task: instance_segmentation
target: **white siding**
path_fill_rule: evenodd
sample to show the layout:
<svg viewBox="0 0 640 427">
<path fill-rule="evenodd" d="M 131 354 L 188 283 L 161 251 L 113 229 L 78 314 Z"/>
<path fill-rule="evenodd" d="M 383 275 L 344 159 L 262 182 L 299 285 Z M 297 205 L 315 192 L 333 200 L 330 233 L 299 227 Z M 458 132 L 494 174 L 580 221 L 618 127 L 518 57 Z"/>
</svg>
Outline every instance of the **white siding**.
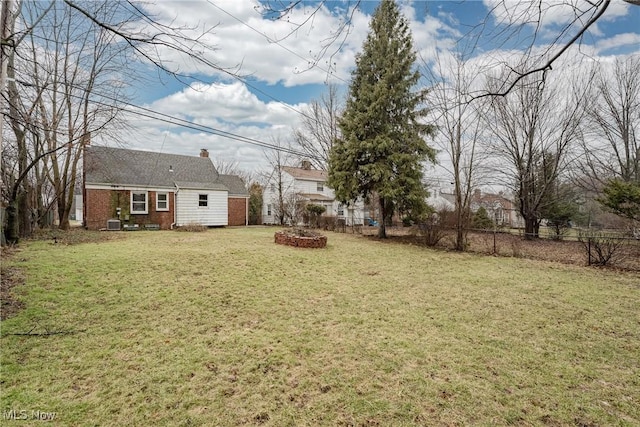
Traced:
<svg viewBox="0 0 640 427">
<path fill-rule="evenodd" d="M 279 205 L 278 182 L 277 174 L 274 172 L 263 191 L 263 197 L 262 220 L 263 224 L 278 224 L 277 213 L 277 206 Z M 282 179 L 282 186 L 285 197 L 293 192 L 298 192 L 295 190 L 294 179 L 288 174 L 283 172 Z M 268 206 L 270 203 L 272 207 L 271 215 L 268 215 Z"/>
<path fill-rule="evenodd" d="M 323 191 L 318 191 L 317 187 L 318 181 L 300 180 L 295 180 L 295 191 L 300 193 L 311 194 L 320 194 L 328 197 L 333 198 L 334 196 L 333 190 L 332 190 L 326 186 L 326 183 L 323 183 Z"/>
<path fill-rule="evenodd" d="M 334 191 L 323 182 L 323 191 L 318 191 L 317 186 L 318 181 L 297 179 L 285 172 L 282 178 L 285 198 L 292 193 L 307 194 L 319 194 L 329 198 L 334 199 Z M 263 204 L 262 219 L 264 224 L 272 224 L 277 223 L 276 213 L 278 201 L 277 176 L 274 172 L 264 189 L 263 194 Z M 360 200 L 352 206 L 350 211 L 345 205 L 344 214 L 340 217 L 346 220 L 347 225 L 356 225 L 364 223 L 364 203 Z M 327 208 L 325 215 L 337 216 L 338 202 L 333 200 L 318 202 Z M 268 215 L 268 204 L 271 204 L 272 208 L 271 215 Z M 272 184 L 274 185 L 274 190 L 270 189 Z"/>
<path fill-rule="evenodd" d="M 181 226 L 193 223 L 209 226 L 224 226 L 228 225 L 228 191 L 180 189 L 176 196 L 176 222 L 178 226 Z M 208 194 L 208 206 L 204 207 L 199 207 L 199 194 Z"/>
<path fill-rule="evenodd" d="M 76 195 L 74 196 L 75 204 L 75 220 L 81 222 L 83 221 L 83 196 L 81 195 Z"/>
</svg>

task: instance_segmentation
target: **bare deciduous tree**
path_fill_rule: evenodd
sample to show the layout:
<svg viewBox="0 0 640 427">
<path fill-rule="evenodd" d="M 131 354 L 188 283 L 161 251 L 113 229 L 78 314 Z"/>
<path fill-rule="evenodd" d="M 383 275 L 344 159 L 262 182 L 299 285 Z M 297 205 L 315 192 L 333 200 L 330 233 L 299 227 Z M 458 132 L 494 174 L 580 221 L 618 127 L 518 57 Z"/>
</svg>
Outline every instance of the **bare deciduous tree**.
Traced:
<svg viewBox="0 0 640 427">
<path fill-rule="evenodd" d="M 272 214 L 280 225 L 284 225 L 289 217 L 289 201 L 287 198 L 287 194 L 293 191 L 292 182 L 287 181 L 286 172 L 282 169 L 287 165 L 290 160 L 290 154 L 285 150 L 275 149 L 268 151 L 264 151 L 264 156 L 268 163 L 269 167 L 264 180 L 266 186 L 263 194 L 266 199 L 266 203 L 272 205 Z M 272 144 L 278 147 L 282 147 L 282 142 L 278 140 L 274 140 Z"/>
<path fill-rule="evenodd" d="M 53 188 L 60 229 L 69 228 L 69 217 L 73 201 L 75 184 L 79 174 L 79 164 L 84 146 L 89 142 L 90 135 L 112 124 L 120 112 L 115 99 L 123 96 L 121 86 L 114 83 L 114 76 L 120 75 L 126 59 L 122 45 L 114 42 L 114 35 L 104 31 L 92 22 L 80 19 L 78 12 L 58 2 L 43 15 L 46 4 L 28 2 L 21 7 L 21 17 L 27 22 L 32 22 L 39 17 L 43 16 L 38 26 L 33 28 L 22 45 L 16 49 L 17 60 L 10 72 L 21 77 L 20 84 L 23 89 L 10 99 L 11 103 L 23 104 L 17 99 L 34 100 L 35 108 L 21 111 L 20 118 L 12 117 L 13 122 L 23 120 L 36 126 L 32 131 L 33 138 L 32 145 L 35 157 L 41 152 L 49 153 L 36 166 L 46 172 L 48 181 Z M 109 17 L 117 11 L 107 3 L 93 3 L 89 6 L 96 16 Z"/>
<path fill-rule="evenodd" d="M 502 70 L 500 82 L 496 82 L 489 88 L 476 94 L 475 99 L 490 96 L 505 96 L 520 86 L 521 82 L 525 84 L 533 80 L 544 82 L 548 74 L 573 45 L 580 42 L 587 31 L 601 19 L 611 4 L 611 0 L 599 0 L 582 3 L 566 0 L 558 2 L 544 2 L 537 0 L 525 0 L 515 4 L 506 0 L 493 0 L 490 11 L 483 21 L 476 25 L 463 36 L 480 44 L 485 40 L 490 40 L 494 49 L 511 49 L 515 42 L 522 53 L 518 59 L 511 54 L 507 59 L 496 59 Z M 545 23 L 553 15 L 565 23 L 555 28 L 550 42 L 539 42 L 550 35 L 544 29 Z M 493 63 L 490 68 L 495 68 L 497 64 Z"/>
<path fill-rule="evenodd" d="M 506 97 L 496 97 L 488 98 L 489 104 L 488 114 L 484 116 L 484 123 L 490 135 L 489 150 L 498 159 L 495 168 L 495 173 L 503 178 L 503 184 L 513 188 L 520 213 L 525 221 L 525 236 L 529 239 L 538 237 L 543 204 L 551 200 L 550 193 L 561 171 L 565 169 L 568 163 L 568 152 L 575 144 L 580 134 L 579 127 L 583 114 L 586 96 L 583 88 L 570 91 L 560 92 L 561 84 L 541 83 L 528 77 L 520 81 L 514 91 Z M 504 81 L 503 75 L 488 80 L 488 90 L 492 91 Z"/>
<path fill-rule="evenodd" d="M 432 66 L 427 68 L 426 72 L 431 88 L 427 96 L 430 106 L 430 111 L 438 128 L 435 139 L 441 151 L 446 154 L 445 169 L 449 171 L 451 181 L 454 185 L 455 207 L 455 223 L 456 231 L 455 250 L 462 251 L 466 246 L 466 237 L 470 219 L 471 195 L 479 173 L 479 154 L 476 148 L 480 134 L 480 120 L 476 104 L 469 103 L 467 91 L 477 76 L 465 61 L 461 53 L 448 56 L 440 56 Z"/>
<path fill-rule="evenodd" d="M 636 54 L 625 58 L 617 58 L 613 64 L 604 63 L 599 65 L 590 96 L 592 101 L 587 109 L 588 120 L 584 123 L 584 132 L 578 180 L 582 187 L 590 191 L 599 192 L 604 184 L 611 179 L 619 179 L 625 182 L 640 182 L 640 55 Z"/>
<path fill-rule="evenodd" d="M 342 108 L 342 104 L 339 99 L 338 87 L 334 84 L 329 84 L 327 92 L 322 95 L 319 101 L 312 101 L 302 118 L 301 128 L 295 131 L 295 141 L 302 152 L 306 154 L 306 158 L 318 169 L 327 170 L 329 154 L 334 141 L 339 137 L 338 119 L 341 113 Z"/>
<path fill-rule="evenodd" d="M 258 177 L 256 173 L 252 171 L 247 171 L 241 167 L 237 161 L 230 162 L 219 158 L 213 158 L 212 161 L 218 173 L 224 175 L 235 175 L 241 178 L 245 185 L 245 188 L 249 189 L 253 183 L 257 181 Z"/>
<path fill-rule="evenodd" d="M 17 242 L 19 235 L 29 235 L 34 212 L 46 210 L 43 194 L 48 185 L 55 190 L 52 199 L 57 205 L 61 229 L 68 227 L 69 215 L 82 147 L 89 138 L 112 128 L 119 111 L 118 103 L 127 87 L 135 78 L 123 75 L 123 70 L 133 69 L 136 60 L 152 64 L 159 70 L 187 82 L 193 81 L 197 76 L 184 74 L 163 56 L 168 50 L 201 67 L 233 75 L 237 71 L 218 66 L 213 60 L 215 47 L 207 44 L 205 36 L 212 28 L 174 26 L 160 22 L 148 13 L 147 5 L 131 1 L 115 2 L 77 2 L 72 0 L 39 2 L 16 2 L 5 0 L 2 4 L 1 32 L 2 36 L 2 78 L 0 82 L 1 101 L 9 104 L 9 118 L 14 136 L 7 151 L 17 161 L 11 165 L 2 154 L 2 194 L 7 207 L 8 225 L 4 233 L 10 242 Z M 8 82 L 8 94 L 4 94 L 5 82 Z M 9 63 L 13 64 L 5 75 L 4 71 Z M 7 144 L 0 144 L 3 155 Z"/>
</svg>

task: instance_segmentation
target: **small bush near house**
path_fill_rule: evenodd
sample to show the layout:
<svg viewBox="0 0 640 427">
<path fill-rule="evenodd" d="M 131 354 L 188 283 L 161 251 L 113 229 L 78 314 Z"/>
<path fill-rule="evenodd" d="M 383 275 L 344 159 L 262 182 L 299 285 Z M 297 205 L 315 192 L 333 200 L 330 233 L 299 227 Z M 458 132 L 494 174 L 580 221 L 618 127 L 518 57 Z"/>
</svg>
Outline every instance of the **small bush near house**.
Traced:
<svg viewBox="0 0 640 427">
<path fill-rule="evenodd" d="M 176 231 L 189 232 L 202 232 L 207 231 L 207 227 L 201 224 L 197 223 L 190 223 L 183 226 L 178 227 Z"/>
</svg>

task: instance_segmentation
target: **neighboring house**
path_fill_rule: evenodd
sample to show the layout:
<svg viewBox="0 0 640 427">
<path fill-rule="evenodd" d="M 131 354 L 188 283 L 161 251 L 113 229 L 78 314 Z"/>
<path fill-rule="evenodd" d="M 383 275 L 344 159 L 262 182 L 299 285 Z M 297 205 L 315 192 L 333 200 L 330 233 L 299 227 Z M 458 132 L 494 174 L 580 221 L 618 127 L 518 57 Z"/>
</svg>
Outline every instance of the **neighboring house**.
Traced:
<svg viewBox="0 0 640 427">
<path fill-rule="evenodd" d="M 83 203 L 82 194 L 75 194 L 72 205 L 70 219 L 82 223 L 83 221 Z"/>
<path fill-rule="evenodd" d="M 83 217 L 85 226 L 90 229 L 107 229 L 107 221 L 116 219 L 127 225 L 137 224 L 141 227 L 152 225 L 164 229 L 191 224 L 199 224 L 207 226 L 247 225 L 248 216 L 248 194 L 241 179 L 233 175 L 219 175 L 206 150 L 202 149 L 199 157 L 94 146 L 89 146 L 85 148 L 84 159 Z"/>
<path fill-rule="evenodd" d="M 471 195 L 470 208 L 474 214 L 480 207 L 484 207 L 489 217 L 493 220 L 496 225 L 516 228 L 524 226 L 524 222 L 518 211 L 514 202 L 505 196 L 501 190 L 498 194 L 487 193 L 483 193 L 480 189 L 476 189 Z M 455 211 L 455 193 L 445 191 L 440 188 L 435 188 L 430 190 L 430 195 L 426 202 L 437 211 L 442 210 Z"/>
<path fill-rule="evenodd" d="M 327 171 L 313 169 L 310 162 L 303 161 L 301 167 L 282 166 L 280 175 L 277 170 L 272 173 L 263 191 L 263 224 L 279 224 L 278 216 L 280 208 L 280 186 L 282 190 L 282 196 L 284 208 L 287 212 L 285 222 L 291 223 L 291 217 L 296 217 L 299 223 L 301 217 L 299 210 L 306 204 L 316 204 L 324 206 L 326 210 L 323 216 L 330 216 L 345 220 L 346 225 L 363 225 L 365 216 L 364 204 L 360 201 L 350 205 L 345 205 L 335 200 L 334 191 L 326 185 Z"/>
<path fill-rule="evenodd" d="M 441 188 L 434 188 L 429 190 L 429 196 L 426 201 L 429 206 L 433 208 L 436 212 L 447 211 L 451 212 L 455 211 L 455 198 L 451 199 L 448 194 L 443 192 Z"/>
<path fill-rule="evenodd" d="M 502 191 L 497 194 L 482 193 L 480 189 L 476 189 L 473 194 L 471 200 L 471 211 L 476 212 L 480 207 L 484 207 L 490 217 L 496 225 L 516 228 L 524 226 L 524 222 L 518 211 L 514 202 L 506 197 Z"/>
</svg>

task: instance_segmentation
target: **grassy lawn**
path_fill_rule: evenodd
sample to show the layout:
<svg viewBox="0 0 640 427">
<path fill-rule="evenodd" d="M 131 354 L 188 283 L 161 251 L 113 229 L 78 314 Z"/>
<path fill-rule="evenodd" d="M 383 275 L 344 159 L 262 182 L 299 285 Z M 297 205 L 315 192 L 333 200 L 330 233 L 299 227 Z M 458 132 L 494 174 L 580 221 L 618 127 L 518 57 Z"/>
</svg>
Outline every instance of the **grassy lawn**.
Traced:
<svg viewBox="0 0 640 427">
<path fill-rule="evenodd" d="M 441 252 L 415 246 L 386 243 L 355 236 L 330 233 L 327 249 L 311 250 L 274 245 L 272 228 L 213 229 L 203 233 L 138 232 L 105 242 L 68 245 L 39 242 L 26 243 L 8 264 L 23 268 L 27 284 L 15 289 L 26 309 L 1 324 L 1 424 L 30 425 L 6 420 L 7 411 L 56 412 L 55 425 L 94 426 L 325 425 L 585 425 L 640 425 L 640 278 L 634 274 L 518 259 Z M 28 332 L 52 335 L 15 335 Z"/>
</svg>

